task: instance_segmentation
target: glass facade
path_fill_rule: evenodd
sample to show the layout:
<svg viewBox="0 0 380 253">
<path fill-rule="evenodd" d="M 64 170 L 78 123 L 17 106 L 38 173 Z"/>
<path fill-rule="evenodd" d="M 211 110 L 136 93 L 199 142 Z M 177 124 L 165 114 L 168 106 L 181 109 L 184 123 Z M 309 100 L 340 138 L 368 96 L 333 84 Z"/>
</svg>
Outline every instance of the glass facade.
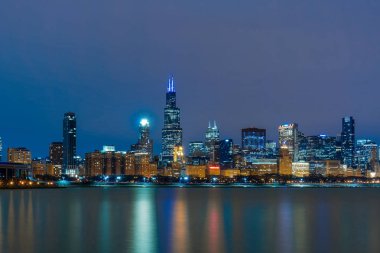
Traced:
<svg viewBox="0 0 380 253">
<path fill-rule="evenodd" d="M 242 129 L 241 134 L 242 132 L 242 149 L 249 150 L 262 150 L 266 148 L 266 129 L 252 128 L 244 128 L 246 129 Z"/>
<path fill-rule="evenodd" d="M 70 112 L 66 113 L 65 112 L 63 123 L 63 169 L 62 174 L 73 176 L 78 174 L 77 167 L 75 159 L 76 153 L 76 138 L 77 140 L 76 131 L 76 117 L 75 113 Z"/>
<path fill-rule="evenodd" d="M 341 136 L 342 156 L 342 162 L 349 167 L 353 167 L 354 165 L 355 149 L 355 122 L 353 118 L 354 117 L 344 117 L 342 120 L 342 132 Z"/>
<path fill-rule="evenodd" d="M 176 105 L 176 92 L 174 86 L 174 79 L 172 75 L 169 79 L 167 91 L 166 96 L 166 105 L 164 111 L 164 127 L 162 130 L 162 150 L 161 157 L 162 161 L 167 162 L 172 162 L 173 158 L 174 150 L 175 146 L 182 146 L 182 129 L 180 125 L 180 109 Z"/>
<path fill-rule="evenodd" d="M 291 156 L 293 161 L 297 161 L 298 159 L 298 143 L 297 138 L 299 134 L 298 131 L 298 125 L 294 123 L 292 124 L 286 124 L 280 125 L 278 129 L 279 135 L 279 148 L 284 147 L 286 147 L 288 151 L 290 156 Z"/>
</svg>

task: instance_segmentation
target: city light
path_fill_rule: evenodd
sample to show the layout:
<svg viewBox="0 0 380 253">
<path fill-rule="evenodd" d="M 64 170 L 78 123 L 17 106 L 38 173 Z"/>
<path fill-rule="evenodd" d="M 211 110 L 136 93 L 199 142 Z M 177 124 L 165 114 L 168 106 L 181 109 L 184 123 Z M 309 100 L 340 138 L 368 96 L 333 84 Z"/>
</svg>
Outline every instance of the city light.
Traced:
<svg viewBox="0 0 380 253">
<path fill-rule="evenodd" d="M 142 120 L 141 118 L 140 125 L 144 127 L 146 126 L 149 126 L 149 122 L 148 119 L 144 118 Z"/>
</svg>

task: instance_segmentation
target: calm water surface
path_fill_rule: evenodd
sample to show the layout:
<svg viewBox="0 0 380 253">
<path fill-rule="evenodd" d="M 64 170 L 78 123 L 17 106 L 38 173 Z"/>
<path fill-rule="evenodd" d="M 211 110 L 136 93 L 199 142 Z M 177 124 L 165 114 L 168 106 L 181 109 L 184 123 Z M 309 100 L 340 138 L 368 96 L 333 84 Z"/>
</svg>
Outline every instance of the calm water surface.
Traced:
<svg viewBox="0 0 380 253">
<path fill-rule="evenodd" d="M 162 252 L 209 252 L 213 253 L 232 252 L 380 252 L 380 188 L 214 188 L 149 188 L 129 187 L 119 188 L 109 187 L 105 188 L 38 189 L 30 190 L 0 190 L 0 252 L 30 253 L 105 252 L 129 252 L 133 253 Z"/>
</svg>

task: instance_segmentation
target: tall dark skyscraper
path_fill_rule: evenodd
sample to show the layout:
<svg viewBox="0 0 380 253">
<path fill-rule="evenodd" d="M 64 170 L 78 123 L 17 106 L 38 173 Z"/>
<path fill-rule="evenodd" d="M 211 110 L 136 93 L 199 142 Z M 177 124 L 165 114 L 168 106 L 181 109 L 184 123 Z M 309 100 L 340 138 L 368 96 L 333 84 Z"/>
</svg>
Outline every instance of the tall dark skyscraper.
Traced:
<svg viewBox="0 0 380 253">
<path fill-rule="evenodd" d="M 49 158 L 52 164 L 57 165 L 62 165 L 63 163 L 63 143 L 61 142 L 53 142 L 50 144 L 49 151 Z"/>
<path fill-rule="evenodd" d="M 76 175 L 78 171 L 77 172 L 76 160 L 75 162 L 76 150 L 76 118 L 75 113 L 69 112 L 64 114 L 63 127 L 63 169 L 62 174 L 71 175 Z"/>
<path fill-rule="evenodd" d="M 221 140 L 219 143 L 219 161 L 222 168 L 232 168 L 233 166 L 233 140 L 231 139 L 224 139 L 226 140 Z"/>
<path fill-rule="evenodd" d="M 349 167 L 351 167 L 354 165 L 355 157 L 355 120 L 351 117 L 346 117 L 342 118 L 342 131 L 341 135 L 342 157 L 342 162 Z"/>
<path fill-rule="evenodd" d="M 2 139 L 0 136 L 0 163 L 2 160 Z"/>
<path fill-rule="evenodd" d="M 162 152 L 161 157 L 162 161 L 169 162 L 173 161 L 174 146 L 182 146 L 182 129 L 180 125 L 180 110 L 176 104 L 176 93 L 174 85 L 174 79 L 172 75 L 169 79 L 168 84 L 166 96 L 166 105 L 164 111 L 164 127 L 162 130 Z"/>
</svg>

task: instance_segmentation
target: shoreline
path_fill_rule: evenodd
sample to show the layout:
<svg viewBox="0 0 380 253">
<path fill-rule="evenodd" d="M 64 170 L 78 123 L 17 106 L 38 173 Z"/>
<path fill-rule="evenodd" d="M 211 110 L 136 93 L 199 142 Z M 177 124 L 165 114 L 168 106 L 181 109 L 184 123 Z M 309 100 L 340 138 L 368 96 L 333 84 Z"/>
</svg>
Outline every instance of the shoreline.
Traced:
<svg viewBox="0 0 380 253">
<path fill-rule="evenodd" d="M 323 184 L 317 183 L 306 183 L 272 184 L 233 184 L 235 183 L 227 184 L 209 184 L 205 183 L 193 184 L 169 183 L 166 184 L 150 183 L 95 183 L 93 184 L 77 184 L 55 185 L 43 186 L 45 185 L 31 186 L 21 186 L 17 185 L 13 186 L 0 186 L 0 190 L 17 190 L 40 189 L 58 189 L 81 188 L 268 188 L 272 189 L 281 188 L 297 188 L 295 189 L 304 188 L 380 188 L 380 183 L 327 183 Z"/>
</svg>

